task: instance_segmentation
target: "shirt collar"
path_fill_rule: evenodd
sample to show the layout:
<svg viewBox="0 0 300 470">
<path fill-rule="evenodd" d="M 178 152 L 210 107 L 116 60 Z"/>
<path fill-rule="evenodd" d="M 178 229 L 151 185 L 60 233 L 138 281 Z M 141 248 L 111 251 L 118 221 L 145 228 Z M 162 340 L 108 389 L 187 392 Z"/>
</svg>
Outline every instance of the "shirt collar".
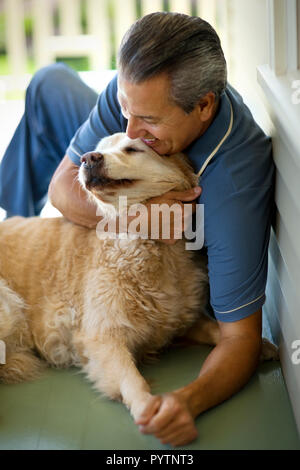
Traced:
<svg viewBox="0 0 300 470">
<path fill-rule="evenodd" d="M 213 121 L 205 133 L 196 140 L 187 148 L 185 152 L 188 156 L 196 173 L 198 173 L 202 167 L 212 154 L 214 155 L 214 150 L 217 153 L 219 147 L 231 131 L 233 120 L 233 112 L 231 103 L 226 90 L 221 96 L 218 111 Z"/>
</svg>

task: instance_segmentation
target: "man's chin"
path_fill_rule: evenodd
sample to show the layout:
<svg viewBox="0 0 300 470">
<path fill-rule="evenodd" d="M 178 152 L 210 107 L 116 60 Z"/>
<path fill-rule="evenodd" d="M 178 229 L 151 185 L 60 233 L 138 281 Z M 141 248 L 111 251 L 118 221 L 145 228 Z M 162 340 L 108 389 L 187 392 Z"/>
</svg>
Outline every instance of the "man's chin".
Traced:
<svg viewBox="0 0 300 470">
<path fill-rule="evenodd" d="M 171 155 L 172 153 L 168 147 L 160 143 L 156 143 L 158 144 L 152 146 L 151 148 L 158 154 L 162 156 L 167 155 Z"/>
<path fill-rule="evenodd" d="M 164 142 L 158 139 L 153 142 L 150 141 L 150 138 L 148 141 L 143 139 L 143 142 L 154 151 L 158 154 L 162 156 L 166 155 L 168 156 L 173 154 L 172 149 L 169 148 L 171 147 Z"/>
</svg>

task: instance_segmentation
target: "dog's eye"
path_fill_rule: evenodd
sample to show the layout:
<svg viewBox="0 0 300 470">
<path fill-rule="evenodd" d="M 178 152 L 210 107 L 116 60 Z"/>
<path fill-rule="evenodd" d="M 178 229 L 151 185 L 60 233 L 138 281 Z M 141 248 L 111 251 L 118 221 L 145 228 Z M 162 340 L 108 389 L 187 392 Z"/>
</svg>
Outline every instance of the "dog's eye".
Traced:
<svg viewBox="0 0 300 470">
<path fill-rule="evenodd" d="M 139 152 L 144 152 L 144 151 L 134 147 L 127 147 L 123 150 L 128 153 Z"/>
</svg>

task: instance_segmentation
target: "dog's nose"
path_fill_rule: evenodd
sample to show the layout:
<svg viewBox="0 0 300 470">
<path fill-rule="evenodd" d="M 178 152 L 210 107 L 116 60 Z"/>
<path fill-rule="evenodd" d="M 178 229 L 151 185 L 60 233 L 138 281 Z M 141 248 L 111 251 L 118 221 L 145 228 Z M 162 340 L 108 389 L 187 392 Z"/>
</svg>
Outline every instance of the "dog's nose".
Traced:
<svg viewBox="0 0 300 470">
<path fill-rule="evenodd" d="M 81 162 L 86 169 L 91 169 L 95 167 L 98 167 L 103 164 L 103 156 L 101 153 L 97 152 L 88 152 L 81 157 Z"/>
</svg>

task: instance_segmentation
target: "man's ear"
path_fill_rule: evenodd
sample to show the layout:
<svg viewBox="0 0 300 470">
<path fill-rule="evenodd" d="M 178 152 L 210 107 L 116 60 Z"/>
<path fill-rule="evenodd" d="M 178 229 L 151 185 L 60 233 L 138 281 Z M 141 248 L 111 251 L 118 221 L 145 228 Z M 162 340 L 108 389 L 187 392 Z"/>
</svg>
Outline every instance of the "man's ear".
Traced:
<svg viewBox="0 0 300 470">
<path fill-rule="evenodd" d="M 210 120 L 213 116 L 216 110 L 217 105 L 215 95 L 213 92 L 208 92 L 201 100 L 198 105 L 198 111 L 200 119 L 203 122 Z"/>
</svg>

